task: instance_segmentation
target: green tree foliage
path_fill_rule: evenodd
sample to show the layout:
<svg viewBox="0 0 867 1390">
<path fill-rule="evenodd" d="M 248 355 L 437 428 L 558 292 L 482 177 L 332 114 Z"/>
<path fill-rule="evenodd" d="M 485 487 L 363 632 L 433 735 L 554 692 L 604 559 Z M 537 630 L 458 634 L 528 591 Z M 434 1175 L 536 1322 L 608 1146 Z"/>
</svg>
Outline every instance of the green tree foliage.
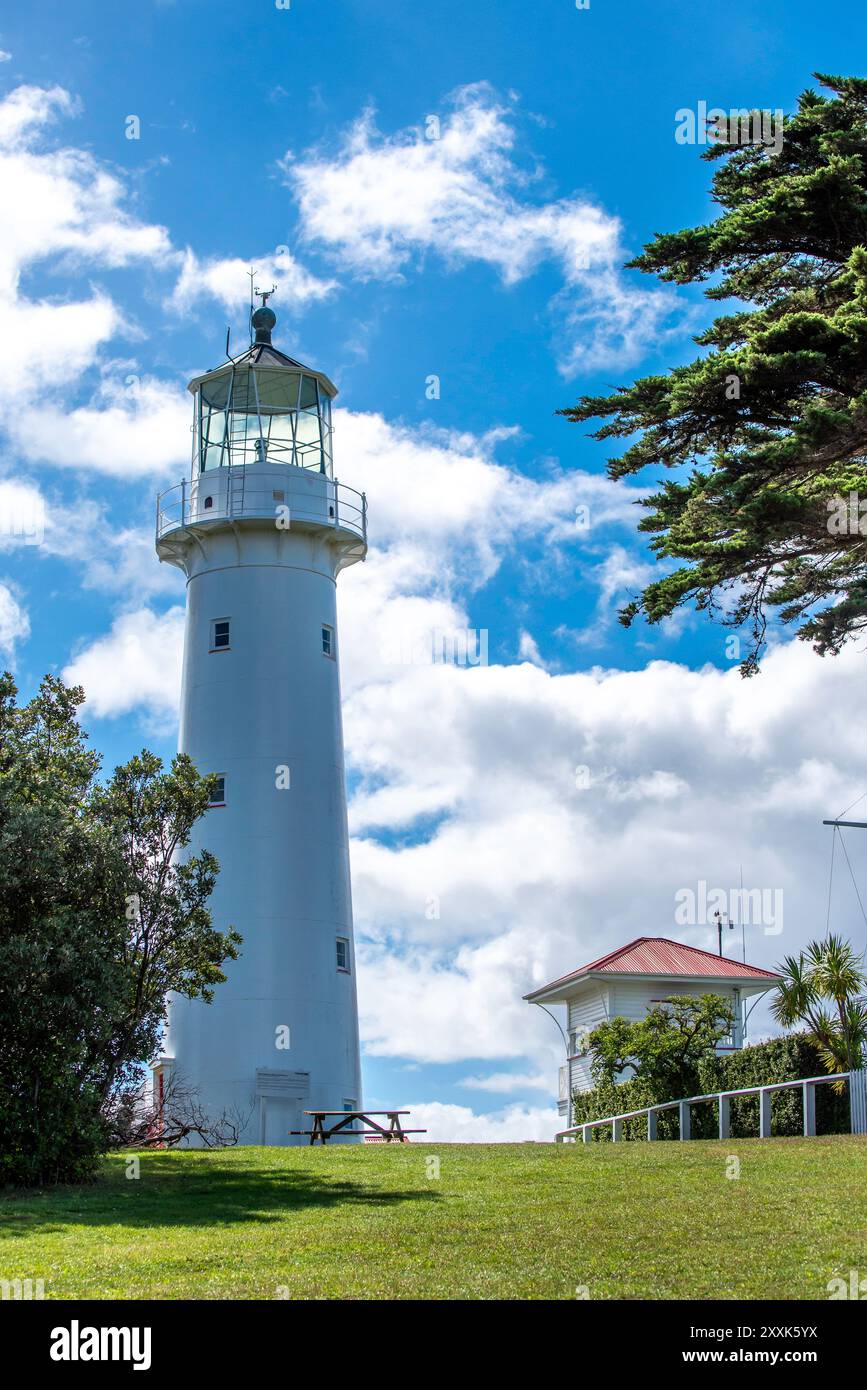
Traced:
<svg viewBox="0 0 867 1390">
<path fill-rule="evenodd" d="M 760 144 L 738 146 L 738 121 L 724 123 L 723 139 L 711 144 L 702 157 L 717 162 L 711 192 L 722 213 L 709 224 L 657 236 L 630 265 L 679 285 L 710 283 L 705 296 L 714 301 L 739 301 L 744 307 L 718 318 L 696 341 L 706 351 L 694 362 L 620 388 L 611 395 L 584 398 L 561 413 L 577 423 L 602 418 L 595 439 L 641 437 L 608 465 L 612 478 L 628 477 L 650 467 L 681 471 L 643 501 L 650 510 L 640 523 L 660 561 L 687 561 L 653 582 L 619 616 L 626 627 L 640 614 L 654 624 L 689 602 L 734 627 L 749 626 L 753 635 L 742 673 L 755 672 L 771 607 L 820 653 L 835 653 L 867 624 L 867 515 L 857 518 L 858 501 L 867 494 L 867 79 L 815 75 L 830 95 L 807 90 L 786 122 L 780 153 Z M 855 493 L 855 525 L 847 507 Z"/>
<path fill-rule="evenodd" d="M 112 1115 L 139 1081 L 141 1065 L 153 1057 L 165 1018 L 166 991 L 209 999 L 222 975 L 221 964 L 237 955 L 238 934 L 213 930 L 207 904 L 219 867 L 207 852 L 174 864 L 173 857 L 188 844 L 190 831 L 207 806 L 212 780 L 199 777 L 188 758 L 178 757 L 169 772 L 147 751 L 116 771 L 104 786 L 97 781 L 100 765 L 76 719 L 84 692 L 47 676 L 33 700 L 21 707 L 9 673 L 0 677 L 0 1181 L 37 1183 L 87 1179 L 112 1136 Z"/>
<path fill-rule="evenodd" d="M 605 1022 L 591 1032 L 588 1042 L 591 1074 L 595 1084 L 613 1086 L 620 1075 L 629 1069 L 645 1084 L 653 1103 L 679 1099 L 695 1092 L 701 1062 L 732 1029 L 733 1015 L 730 1004 L 719 995 L 707 994 L 700 997 L 674 996 L 651 1008 L 641 1020 L 632 1020 L 619 1016 Z"/>
<path fill-rule="evenodd" d="M 708 1053 L 699 1065 L 698 1084 L 688 1090 L 693 1095 L 752 1087 L 817 1076 L 823 1068 L 814 1042 L 805 1033 L 797 1033 L 720 1054 Z M 573 1124 L 642 1108 L 660 1101 L 646 1082 L 638 1078 L 615 1085 L 605 1082 L 589 1091 L 575 1092 L 572 1098 Z M 823 1134 L 850 1132 L 849 1100 L 847 1094 L 836 1094 L 834 1085 L 815 1087 L 817 1132 Z M 772 1134 L 776 1136 L 801 1136 L 803 1120 L 801 1088 L 791 1088 L 771 1095 Z M 759 1103 L 757 1095 L 732 1098 L 730 1109 L 731 1138 L 755 1138 L 759 1132 Z M 714 1102 L 692 1107 L 691 1128 L 695 1138 L 715 1138 L 718 1133 L 718 1112 Z M 658 1114 L 658 1138 L 677 1139 L 680 1131 L 677 1110 Z M 623 1137 L 632 1140 L 647 1139 L 647 1117 L 641 1116 L 623 1123 Z M 591 1131 L 595 1140 L 611 1140 L 610 1126 Z"/>
<path fill-rule="evenodd" d="M 853 947 L 839 936 L 830 934 L 825 940 L 812 942 L 796 957 L 786 957 L 779 969 L 783 977 L 771 1005 L 773 1015 L 785 1027 L 804 1024 L 828 1073 L 844 1072 L 860 1066 L 862 1055 L 867 1044 L 867 1004 L 860 998 L 867 984 L 867 975 Z"/>
</svg>

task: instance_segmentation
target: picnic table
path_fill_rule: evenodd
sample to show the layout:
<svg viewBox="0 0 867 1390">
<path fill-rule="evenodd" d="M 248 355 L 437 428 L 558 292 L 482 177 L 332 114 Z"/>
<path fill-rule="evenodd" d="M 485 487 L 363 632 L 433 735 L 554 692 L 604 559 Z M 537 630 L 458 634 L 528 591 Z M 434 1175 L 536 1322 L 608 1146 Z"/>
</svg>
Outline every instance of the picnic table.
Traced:
<svg viewBox="0 0 867 1390">
<path fill-rule="evenodd" d="M 406 1110 L 378 1111 L 342 1111 L 310 1110 L 303 1113 L 311 1117 L 312 1125 L 310 1129 L 288 1131 L 292 1136 L 309 1135 L 311 1146 L 319 1141 L 324 1145 L 328 1139 L 340 1133 L 356 1135 L 377 1135 L 387 1142 L 409 1143 L 407 1135 L 428 1132 L 424 1129 L 408 1129 L 402 1126 L 400 1117 L 411 1113 Z M 366 1130 L 350 1128 L 357 1119 L 371 1127 Z M 387 1128 L 373 1117 L 388 1118 L 389 1124 Z M 325 1120 L 337 1119 L 338 1123 L 326 1127 Z"/>
</svg>

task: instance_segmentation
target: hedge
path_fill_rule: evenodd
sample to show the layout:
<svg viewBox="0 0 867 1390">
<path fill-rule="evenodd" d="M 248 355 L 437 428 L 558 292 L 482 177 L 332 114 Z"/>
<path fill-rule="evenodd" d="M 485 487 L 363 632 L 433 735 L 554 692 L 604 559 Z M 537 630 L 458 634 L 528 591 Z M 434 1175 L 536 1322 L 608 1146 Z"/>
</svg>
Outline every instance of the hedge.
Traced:
<svg viewBox="0 0 867 1390">
<path fill-rule="evenodd" d="M 711 1054 L 698 1066 L 694 1095 L 825 1075 L 825 1071 L 815 1046 L 805 1034 L 794 1034 L 717 1056 Z M 680 1098 L 653 1094 L 650 1086 L 639 1076 L 618 1084 L 607 1083 L 587 1092 L 572 1093 L 572 1125 Z M 825 1134 L 850 1132 L 848 1088 L 838 1095 L 830 1084 L 816 1088 L 816 1133 Z M 772 1136 L 799 1136 L 803 1133 L 802 1092 L 797 1088 L 771 1095 Z M 732 1139 L 759 1136 L 759 1097 L 732 1098 L 730 1114 Z M 715 1138 L 718 1133 L 717 1107 L 710 1103 L 691 1108 L 691 1133 L 694 1138 Z M 679 1138 L 679 1115 L 675 1109 L 658 1115 L 658 1137 L 662 1140 Z M 647 1117 L 641 1116 L 623 1123 L 623 1138 L 647 1140 Z M 611 1128 L 606 1126 L 590 1131 L 593 1139 L 603 1142 L 611 1140 Z"/>
</svg>

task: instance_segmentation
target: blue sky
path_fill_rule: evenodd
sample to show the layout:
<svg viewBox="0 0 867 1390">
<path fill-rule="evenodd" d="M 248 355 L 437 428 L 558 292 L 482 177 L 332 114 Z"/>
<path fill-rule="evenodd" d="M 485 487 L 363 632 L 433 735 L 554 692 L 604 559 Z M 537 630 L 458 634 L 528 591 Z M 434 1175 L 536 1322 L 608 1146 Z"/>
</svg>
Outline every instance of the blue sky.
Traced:
<svg viewBox="0 0 867 1390">
<path fill-rule="evenodd" d="M 633 503 L 645 488 L 604 479 L 605 450 L 553 413 L 576 397 L 688 359 L 709 310 L 695 291 L 676 291 L 620 267 L 653 235 L 711 217 L 710 167 L 674 137 L 676 111 L 698 104 L 790 109 L 814 70 L 849 73 L 867 35 L 867 19 L 848 3 L 733 4 L 709 23 L 707 9 L 596 0 L 580 12 L 569 0 L 467 0 L 396 6 L 392 0 L 292 0 L 290 8 L 172 3 L 47 5 L 38 0 L 2 20 L 0 136 L 5 190 L 0 221 L 0 381 L 4 506 L 45 516 L 41 544 L 0 535 L 0 641 L 25 695 L 48 669 L 86 684 L 88 730 L 110 765 L 147 744 L 168 758 L 173 751 L 183 588 L 152 554 L 153 496 L 186 473 L 190 437 L 185 380 L 221 359 L 228 325 L 238 347 L 246 334 L 247 264 L 278 285 L 276 343 L 337 381 L 336 473 L 369 493 L 372 548 L 367 564 L 341 577 L 340 611 L 367 1098 L 423 1106 L 434 1133 L 520 1137 L 549 1135 L 558 1043 L 552 1024 L 519 1002 L 523 991 L 639 934 L 675 935 L 712 948 L 712 927 L 675 927 L 674 893 L 701 880 L 784 890 L 784 930 L 748 929 L 750 958 L 769 966 L 825 924 L 829 844 L 819 824 L 867 787 L 867 760 L 853 733 L 861 706 L 861 653 L 824 663 L 780 632 L 760 680 L 741 683 L 723 630 L 692 614 L 653 630 L 620 628 L 614 611 L 650 573 Z M 488 631 L 489 667 L 443 671 L 382 655 L 390 641 L 467 627 Z M 852 886 L 836 877 L 833 924 L 864 939 Z"/>
</svg>

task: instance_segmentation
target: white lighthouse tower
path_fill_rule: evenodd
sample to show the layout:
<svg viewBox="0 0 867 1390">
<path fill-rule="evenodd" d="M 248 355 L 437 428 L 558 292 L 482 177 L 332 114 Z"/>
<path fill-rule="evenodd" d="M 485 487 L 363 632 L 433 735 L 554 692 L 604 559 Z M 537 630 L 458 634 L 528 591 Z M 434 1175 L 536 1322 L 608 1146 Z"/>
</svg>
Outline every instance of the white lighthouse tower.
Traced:
<svg viewBox="0 0 867 1390">
<path fill-rule="evenodd" d="M 160 559 L 180 567 L 188 579 L 179 747 L 201 771 L 221 779 L 214 803 L 195 828 L 190 852 L 207 847 L 221 863 L 211 908 L 216 927 L 234 926 L 244 937 L 239 960 L 230 962 L 212 1003 L 172 997 L 165 1053 L 154 1068 L 157 1093 L 172 1073 L 214 1117 L 227 1110 L 244 1119 L 240 1143 L 292 1144 L 288 1130 L 305 1128 L 304 1109 L 347 1110 L 361 1107 L 360 1070 L 336 612 L 336 575 L 366 555 L 366 498 L 333 479 L 330 405 L 337 391 L 326 376 L 287 357 L 270 343 L 276 318 L 265 296 L 252 317 L 255 339 L 248 351 L 189 383 L 195 401 L 191 477 L 158 498 L 156 545 Z"/>
</svg>

